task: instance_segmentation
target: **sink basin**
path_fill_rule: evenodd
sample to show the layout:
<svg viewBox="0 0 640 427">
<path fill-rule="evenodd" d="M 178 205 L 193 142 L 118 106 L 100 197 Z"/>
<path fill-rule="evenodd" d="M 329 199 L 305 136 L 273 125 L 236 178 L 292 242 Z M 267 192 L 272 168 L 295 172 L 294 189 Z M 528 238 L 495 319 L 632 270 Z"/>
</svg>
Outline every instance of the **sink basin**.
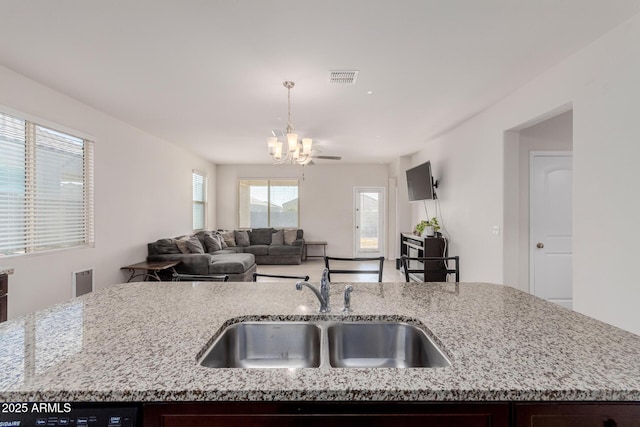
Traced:
<svg viewBox="0 0 640 427">
<path fill-rule="evenodd" d="M 451 364 L 440 350 L 420 328 L 409 324 L 392 322 L 341 322 L 327 327 L 330 366 L 341 368 L 402 368 L 425 367 L 443 367 Z"/>
<path fill-rule="evenodd" d="M 201 365 L 214 368 L 297 368 L 320 367 L 321 330 L 316 324 L 305 322 L 244 322 L 231 325 L 221 334 L 201 360 Z"/>
<path fill-rule="evenodd" d="M 312 321 L 252 321 L 236 323 L 229 326 L 221 333 L 200 359 L 201 366 L 216 368 L 378 368 L 430 368 L 450 366 L 449 360 L 430 338 L 424 330 L 412 324 L 393 321 L 344 321 L 314 320 Z"/>
</svg>

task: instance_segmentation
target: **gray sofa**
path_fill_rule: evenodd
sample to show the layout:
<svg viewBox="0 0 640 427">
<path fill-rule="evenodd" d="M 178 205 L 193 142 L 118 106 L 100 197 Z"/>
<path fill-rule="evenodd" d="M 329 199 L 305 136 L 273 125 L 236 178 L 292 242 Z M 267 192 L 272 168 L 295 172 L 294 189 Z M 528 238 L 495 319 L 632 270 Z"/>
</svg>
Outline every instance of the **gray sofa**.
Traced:
<svg viewBox="0 0 640 427">
<path fill-rule="evenodd" d="M 284 235 L 284 230 L 266 229 L 223 231 L 205 231 L 190 235 L 173 238 L 164 238 L 148 244 L 148 261 L 182 261 L 174 269 L 179 273 L 205 275 L 229 275 L 229 281 L 251 281 L 253 274 L 256 270 L 256 264 L 300 264 L 304 242 L 302 230 L 287 230 L 287 239 L 279 240 L 281 234 Z M 165 280 L 171 280 L 171 276 L 161 277 Z"/>
<path fill-rule="evenodd" d="M 249 253 L 254 255 L 258 265 L 269 264 L 301 264 L 304 242 L 302 229 L 288 230 L 269 228 L 259 228 L 248 230 L 218 231 L 219 235 L 223 237 L 226 247 L 212 253 Z"/>
</svg>

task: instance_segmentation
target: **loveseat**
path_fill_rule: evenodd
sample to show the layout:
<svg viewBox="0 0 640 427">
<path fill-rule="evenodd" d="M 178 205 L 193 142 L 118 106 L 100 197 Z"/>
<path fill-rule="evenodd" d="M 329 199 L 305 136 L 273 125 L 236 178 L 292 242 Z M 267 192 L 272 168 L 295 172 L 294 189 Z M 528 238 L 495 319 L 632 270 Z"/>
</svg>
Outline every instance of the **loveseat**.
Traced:
<svg viewBox="0 0 640 427">
<path fill-rule="evenodd" d="M 277 230 L 269 228 L 261 229 L 221 231 L 202 231 L 192 235 L 187 235 L 174 238 L 164 238 L 148 244 L 148 261 L 182 261 L 174 269 L 179 273 L 205 275 L 217 275 L 228 274 L 230 281 L 250 281 L 256 269 L 256 264 L 300 264 L 304 242 L 303 237 L 303 230 Z M 162 277 L 170 281 L 171 277 Z"/>
</svg>

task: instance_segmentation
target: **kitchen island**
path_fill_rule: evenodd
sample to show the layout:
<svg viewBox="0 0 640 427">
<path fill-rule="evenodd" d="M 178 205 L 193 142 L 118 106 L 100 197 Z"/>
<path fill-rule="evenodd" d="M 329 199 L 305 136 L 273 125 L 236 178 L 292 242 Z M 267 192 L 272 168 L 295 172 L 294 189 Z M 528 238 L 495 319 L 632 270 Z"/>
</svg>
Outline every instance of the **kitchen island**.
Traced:
<svg viewBox="0 0 640 427">
<path fill-rule="evenodd" d="M 616 402 L 633 416 L 640 413 L 640 337 L 506 286 L 478 283 L 353 283 L 351 314 L 344 316 L 341 312 L 344 283 L 331 284 L 332 311 L 327 317 L 317 314 L 318 302 L 310 291 L 297 292 L 293 283 L 144 282 L 115 285 L 0 325 L 0 401 L 123 402 L 352 402 L 409 402 L 505 405 L 509 402 L 589 402 Z M 316 318 L 351 320 L 384 319 L 418 321 L 452 361 L 450 367 L 393 369 L 380 368 L 214 369 L 198 365 L 197 358 L 224 326 L 243 320 L 300 320 Z M 513 418 L 513 405 L 506 409 L 509 418 Z"/>
</svg>

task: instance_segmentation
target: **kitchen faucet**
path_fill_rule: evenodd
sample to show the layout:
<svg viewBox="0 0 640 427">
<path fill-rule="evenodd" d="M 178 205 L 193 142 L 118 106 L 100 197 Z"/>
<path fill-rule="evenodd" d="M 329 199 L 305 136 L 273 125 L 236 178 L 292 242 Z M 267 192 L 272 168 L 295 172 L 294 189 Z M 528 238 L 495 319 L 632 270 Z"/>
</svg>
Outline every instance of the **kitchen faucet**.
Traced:
<svg viewBox="0 0 640 427">
<path fill-rule="evenodd" d="M 315 295 L 318 299 L 320 303 L 320 313 L 327 313 L 330 311 L 329 302 L 329 298 L 330 283 L 328 279 L 329 270 L 325 268 L 322 273 L 320 284 L 320 292 L 312 285 L 305 281 L 301 281 L 296 283 L 296 290 L 302 290 L 304 286 L 309 288 Z"/>
</svg>

